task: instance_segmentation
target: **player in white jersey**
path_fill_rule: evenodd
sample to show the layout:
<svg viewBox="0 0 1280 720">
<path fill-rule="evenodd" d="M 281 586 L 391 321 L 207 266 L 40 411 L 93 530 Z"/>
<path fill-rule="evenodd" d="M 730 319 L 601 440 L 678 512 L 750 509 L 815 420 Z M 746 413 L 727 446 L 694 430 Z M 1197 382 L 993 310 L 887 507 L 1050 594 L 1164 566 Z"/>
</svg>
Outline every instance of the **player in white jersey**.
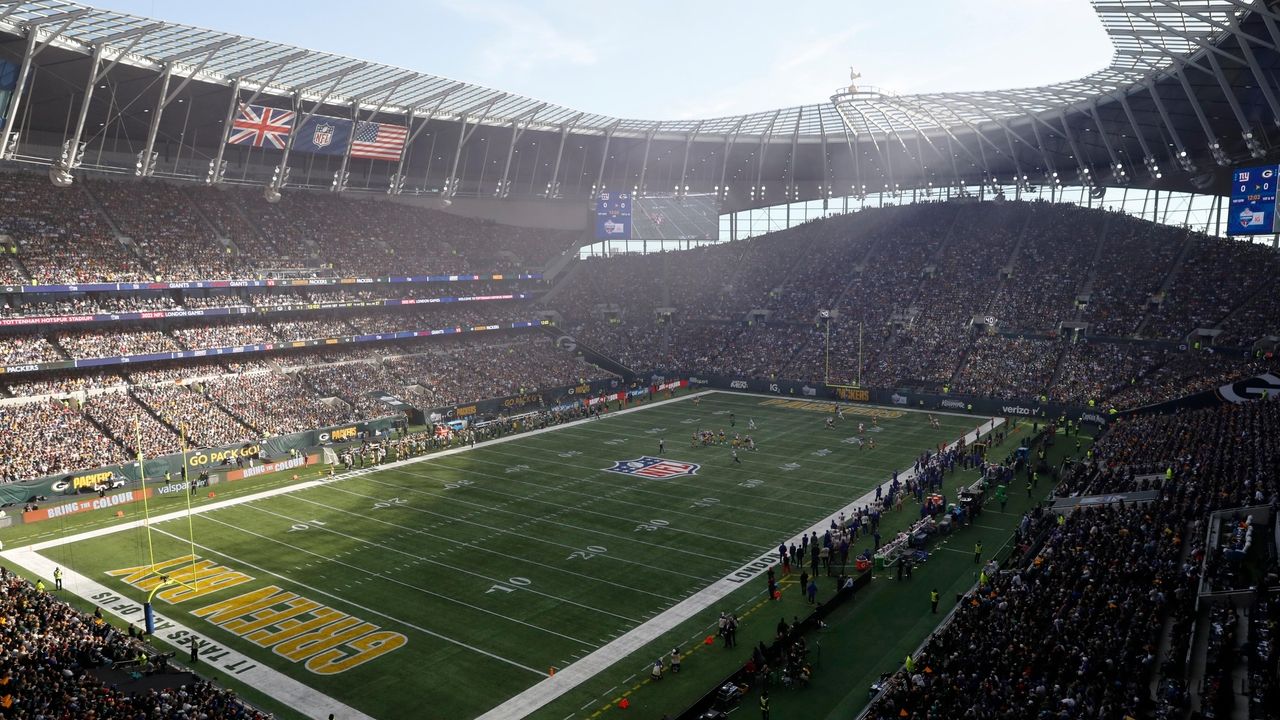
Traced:
<svg viewBox="0 0 1280 720">
<path fill-rule="evenodd" d="M 842 406 L 836 405 L 836 417 L 840 420 L 844 420 L 845 418 Z"/>
</svg>

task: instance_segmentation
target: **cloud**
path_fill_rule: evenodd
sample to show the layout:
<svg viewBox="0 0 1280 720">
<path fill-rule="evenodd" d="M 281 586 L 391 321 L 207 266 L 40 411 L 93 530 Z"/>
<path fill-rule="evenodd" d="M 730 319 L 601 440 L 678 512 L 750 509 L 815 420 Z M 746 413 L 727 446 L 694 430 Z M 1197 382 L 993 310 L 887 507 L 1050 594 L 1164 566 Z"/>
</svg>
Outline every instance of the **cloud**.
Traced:
<svg viewBox="0 0 1280 720">
<path fill-rule="evenodd" d="M 763 54 L 748 61 L 751 66 L 763 66 L 762 71 L 742 74 L 733 82 L 698 98 L 670 107 L 670 119 L 705 118 L 767 110 L 796 105 L 825 103 L 838 87 L 848 82 L 848 68 L 858 58 L 849 51 L 856 36 L 865 30 L 865 26 L 853 25 L 838 32 L 802 38 L 780 38 L 779 47 L 804 47 L 800 52 L 776 51 L 773 58 Z"/>
<path fill-rule="evenodd" d="M 480 32 L 485 39 L 474 46 L 478 72 L 492 82 L 513 74 L 524 75 L 543 67 L 562 67 L 566 65 L 586 66 L 595 64 L 598 59 L 597 53 L 589 44 L 558 29 L 543 15 L 516 4 L 489 0 L 478 2 L 467 0 L 443 0 L 439 3 L 450 11 L 480 26 Z"/>
</svg>

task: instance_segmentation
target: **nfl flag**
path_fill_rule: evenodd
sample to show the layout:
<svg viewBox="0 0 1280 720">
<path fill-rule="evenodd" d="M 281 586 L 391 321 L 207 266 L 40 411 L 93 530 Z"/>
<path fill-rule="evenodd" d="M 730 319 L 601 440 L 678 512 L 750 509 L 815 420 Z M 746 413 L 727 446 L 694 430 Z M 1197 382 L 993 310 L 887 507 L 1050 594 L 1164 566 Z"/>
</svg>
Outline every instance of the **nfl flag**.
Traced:
<svg viewBox="0 0 1280 720">
<path fill-rule="evenodd" d="M 362 121 L 357 124 L 351 151 L 351 157 L 394 161 L 399 159 L 407 138 L 408 130 L 404 127 L 373 122 Z"/>
<path fill-rule="evenodd" d="M 296 115 L 294 111 L 261 106 L 241 104 L 233 123 L 232 130 L 228 137 L 228 144 L 236 144 L 283 149 L 287 142 L 287 138 L 293 126 Z"/>
<path fill-rule="evenodd" d="M 294 141 L 293 150 L 300 152 L 330 155 L 342 155 L 346 153 L 352 130 L 352 120 L 346 119 L 314 115 L 301 124 Z"/>
</svg>

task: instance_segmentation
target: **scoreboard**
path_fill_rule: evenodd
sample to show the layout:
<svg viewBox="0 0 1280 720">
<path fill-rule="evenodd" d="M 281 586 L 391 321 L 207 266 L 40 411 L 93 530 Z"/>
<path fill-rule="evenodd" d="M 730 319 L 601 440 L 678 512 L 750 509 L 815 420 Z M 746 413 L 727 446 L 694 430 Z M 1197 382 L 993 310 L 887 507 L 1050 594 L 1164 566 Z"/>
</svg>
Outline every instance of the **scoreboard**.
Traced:
<svg viewBox="0 0 1280 720">
<path fill-rule="evenodd" d="M 1236 169 L 1232 173 L 1232 187 L 1228 223 L 1228 235 L 1268 235 L 1280 233 L 1280 224 L 1277 220 L 1277 181 L 1280 177 L 1280 165 Z"/>
<path fill-rule="evenodd" d="M 632 194 L 628 192 L 622 192 L 602 191 L 597 195 L 595 209 L 596 218 L 595 225 L 595 237 L 599 240 L 625 240 L 631 238 L 632 230 Z"/>
</svg>

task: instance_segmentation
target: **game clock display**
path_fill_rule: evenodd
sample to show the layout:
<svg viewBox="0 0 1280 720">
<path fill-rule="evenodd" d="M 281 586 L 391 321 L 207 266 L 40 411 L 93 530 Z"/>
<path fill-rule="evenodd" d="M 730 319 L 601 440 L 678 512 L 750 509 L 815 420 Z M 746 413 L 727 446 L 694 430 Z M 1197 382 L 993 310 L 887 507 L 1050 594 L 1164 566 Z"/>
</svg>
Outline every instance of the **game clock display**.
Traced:
<svg viewBox="0 0 1280 720">
<path fill-rule="evenodd" d="M 1232 189 L 1228 225 L 1228 235 L 1267 235 L 1280 233 L 1280 226 L 1277 222 L 1277 205 L 1276 184 L 1280 166 L 1272 165 L 1259 167 L 1235 169 L 1232 174 Z"/>
<path fill-rule="evenodd" d="M 604 191 L 597 194 L 595 207 L 596 219 L 596 230 L 595 237 L 599 240 L 622 240 L 631 238 L 632 222 L 632 194 L 628 192 L 620 192 Z"/>
</svg>

